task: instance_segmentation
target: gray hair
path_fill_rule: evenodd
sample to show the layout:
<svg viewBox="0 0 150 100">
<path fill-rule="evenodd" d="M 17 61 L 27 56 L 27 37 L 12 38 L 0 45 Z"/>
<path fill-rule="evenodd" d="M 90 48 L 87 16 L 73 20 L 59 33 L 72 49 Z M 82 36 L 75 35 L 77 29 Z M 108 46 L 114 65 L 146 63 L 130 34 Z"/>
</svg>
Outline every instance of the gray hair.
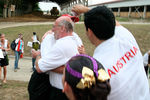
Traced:
<svg viewBox="0 0 150 100">
<path fill-rule="evenodd" d="M 59 24 L 59 26 L 65 26 L 66 30 L 66 32 L 72 32 L 73 30 L 73 26 L 74 26 L 73 22 L 65 21 L 67 20 L 62 20 Z"/>
</svg>

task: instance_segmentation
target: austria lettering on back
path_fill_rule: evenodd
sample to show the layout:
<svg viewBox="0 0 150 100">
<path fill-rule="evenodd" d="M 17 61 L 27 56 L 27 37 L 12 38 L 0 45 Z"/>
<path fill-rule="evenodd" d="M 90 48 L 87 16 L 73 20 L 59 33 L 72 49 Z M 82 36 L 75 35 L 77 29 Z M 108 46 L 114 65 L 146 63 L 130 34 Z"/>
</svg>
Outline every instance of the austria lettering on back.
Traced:
<svg viewBox="0 0 150 100">
<path fill-rule="evenodd" d="M 138 50 L 134 45 L 133 48 L 128 51 L 123 55 L 125 56 L 122 56 L 118 61 L 117 59 L 116 65 L 112 66 L 112 68 L 107 70 L 110 77 L 112 76 L 110 75 L 116 75 L 124 66 L 126 64 L 133 58 L 134 58 L 134 57 L 137 53 Z"/>
</svg>

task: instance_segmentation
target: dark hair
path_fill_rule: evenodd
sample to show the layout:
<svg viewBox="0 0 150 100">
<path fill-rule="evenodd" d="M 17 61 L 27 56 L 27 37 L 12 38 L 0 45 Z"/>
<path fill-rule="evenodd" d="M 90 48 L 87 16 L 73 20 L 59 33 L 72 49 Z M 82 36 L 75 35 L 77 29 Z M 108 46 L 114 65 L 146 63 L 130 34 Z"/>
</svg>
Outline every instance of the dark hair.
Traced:
<svg viewBox="0 0 150 100">
<path fill-rule="evenodd" d="M 0 38 L 3 34 L 5 37 L 5 34 L 4 33 L 0 33 Z"/>
<path fill-rule="evenodd" d="M 96 7 L 90 10 L 86 13 L 84 15 L 84 21 L 86 29 L 87 31 L 89 27 L 92 30 L 96 37 L 100 39 L 101 40 L 106 40 L 110 38 L 114 35 L 115 25 L 115 19 L 114 15 L 107 7 L 103 6 L 100 6 Z"/>
<path fill-rule="evenodd" d="M 33 35 L 36 35 L 36 32 L 33 32 Z"/>
<path fill-rule="evenodd" d="M 17 34 L 20 35 L 24 35 L 21 33 Z"/>
<path fill-rule="evenodd" d="M 65 70 L 65 81 L 67 81 L 67 82 L 71 87 L 74 94 L 77 100 L 107 100 L 107 97 L 110 92 L 111 88 L 109 82 L 109 80 L 103 81 L 105 82 L 101 82 L 97 79 L 97 75 L 96 75 L 99 69 L 104 69 L 102 65 L 97 61 L 93 58 L 89 56 L 81 54 L 82 55 L 78 55 L 72 58 L 68 61 L 67 66 Z M 96 80 L 96 84 L 93 84 L 92 87 L 88 88 L 80 89 L 76 87 L 79 82 L 80 82 L 81 78 L 78 77 L 80 76 L 75 74 L 81 74 L 82 76 L 82 70 L 84 66 L 88 67 L 90 69 L 94 72 L 94 76 Z M 67 69 L 70 68 L 71 70 Z M 97 68 L 97 72 L 96 70 Z M 98 67 L 95 67 L 96 66 Z M 76 72 L 73 72 L 74 71 Z"/>
</svg>

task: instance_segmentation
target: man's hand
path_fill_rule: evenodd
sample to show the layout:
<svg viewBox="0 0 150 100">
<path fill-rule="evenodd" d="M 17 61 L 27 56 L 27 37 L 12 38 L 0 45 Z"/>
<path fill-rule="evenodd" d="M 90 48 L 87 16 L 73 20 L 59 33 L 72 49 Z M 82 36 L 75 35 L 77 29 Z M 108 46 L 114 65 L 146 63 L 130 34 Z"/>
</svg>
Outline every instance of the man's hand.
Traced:
<svg viewBox="0 0 150 100">
<path fill-rule="evenodd" d="M 76 4 L 78 5 L 73 6 L 72 11 L 76 13 L 77 15 L 81 15 L 80 14 L 88 12 L 90 9 L 87 7 L 81 4 Z"/>
<path fill-rule="evenodd" d="M 38 65 L 38 62 L 41 57 L 39 54 L 36 58 L 35 64 L 36 66 L 36 70 L 38 73 L 42 73 L 42 71 L 40 69 Z"/>
<path fill-rule="evenodd" d="M 83 45 L 79 47 L 78 48 L 78 52 L 81 54 L 86 54 L 85 51 L 85 49 Z"/>
<path fill-rule="evenodd" d="M 40 56 L 40 51 L 37 51 L 34 49 L 31 50 L 32 56 L 34 58 L 36 58 L 39 54 Z"/>
</svg>

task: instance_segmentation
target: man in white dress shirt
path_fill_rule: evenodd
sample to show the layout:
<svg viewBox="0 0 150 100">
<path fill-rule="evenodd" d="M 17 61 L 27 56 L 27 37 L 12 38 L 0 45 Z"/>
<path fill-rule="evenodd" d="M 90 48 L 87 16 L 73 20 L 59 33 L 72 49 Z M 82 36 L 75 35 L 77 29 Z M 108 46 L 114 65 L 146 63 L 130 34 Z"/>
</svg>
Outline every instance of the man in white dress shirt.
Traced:
<svg viewBox="0 0 150 100">
<path fill-rule="evenodd" d="M 115 22 L 115 18 L 113 14 L 109 9 L 104 6 L 102 6 L 96 7 L 90 10 L 86 7 L 84 7 L 80 5 L 81 6 L 77 6 L 73 7 L 73 11 L 74 11 L 79 14 L 84 11 L 84 21 L 86 29 L 86 33 L 89 39 L 96 47 L 93 57 L 98 60 L 102 64 L 109 75 L 110 76 L 111 92 L 109 96 L 108 94 L 108 100 L 149 100 L 150 98 L 150 94 L 148 80 L 144 71 L 143 60 L 141 52 L 136 41 L 131 33 L 117 22 Z"/>
<path fill-rule="evenodd" d="M 37 57 L 36 64 L 36 68 L 37 72 L 42 73 L 48 72 L 49 74 L 50 83 L 52 86 L 50 94 L 50 99 L 53 100 L 65 100 L 67 99 L 65 95 L 65 94 L 62 93 L 63 86 L 62 85 L 62 76 L 63 68 L 65 67 L 61 67 L 59 66 L 65 65 L 66 62 L 73 56 L 77 54 L 79 54 L 78 49 L 79 44 L 78 41 L 73 34 L 73 24 L 70 18 L 68 17 L 62 16 L 64 17 L 60 17 L 57 19 L 56 20 L 52 30 L 54 33 L 54 37 L 56 41 L 55 42 L 52 47 L 53 48 L 48 48 L 46 54 L 47 52 L 47 56 L 41 57 L 43 58 Z"/>
</svg>

